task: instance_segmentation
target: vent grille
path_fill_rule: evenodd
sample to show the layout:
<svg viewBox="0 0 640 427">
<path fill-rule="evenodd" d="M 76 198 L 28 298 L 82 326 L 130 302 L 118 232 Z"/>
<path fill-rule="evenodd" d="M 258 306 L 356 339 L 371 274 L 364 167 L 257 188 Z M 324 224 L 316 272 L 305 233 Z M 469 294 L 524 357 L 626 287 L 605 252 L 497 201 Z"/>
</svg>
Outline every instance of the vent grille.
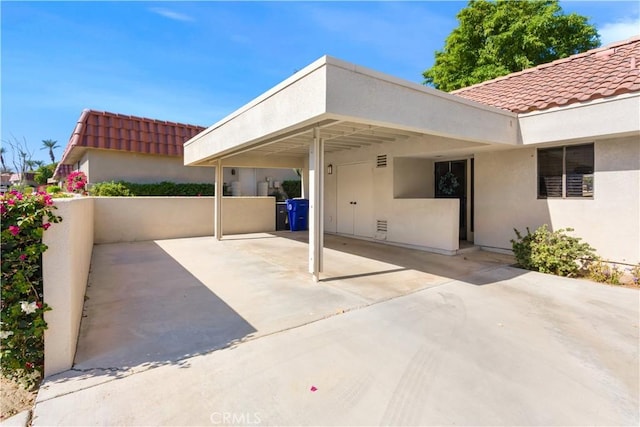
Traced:
<svg viewBox="0 0 640 427">
<path fill-rule="evenodd" d="M 387 167 L 387 155 L 378 155 L 377 158 L 377 168 L 382 168 Z"/>
<path fill-rule="evenodd" d="M 388 221 L 386 220 L 377 220 L 376 223 L 376 231 L 379 233 L 386 233 L 387 231 L 388 225 Z"/>
</svg>

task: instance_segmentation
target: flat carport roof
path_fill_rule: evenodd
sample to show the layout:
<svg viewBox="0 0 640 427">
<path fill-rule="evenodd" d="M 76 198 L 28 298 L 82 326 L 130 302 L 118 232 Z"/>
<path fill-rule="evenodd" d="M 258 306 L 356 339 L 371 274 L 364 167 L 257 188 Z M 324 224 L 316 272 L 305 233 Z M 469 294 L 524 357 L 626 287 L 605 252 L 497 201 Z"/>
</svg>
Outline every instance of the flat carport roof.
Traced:
<svg viewBox="0 0 640 427">
<path fill-rule="evenodd" d="M 217 159 L 228 159 L 244 152 L 262 156 L 285 156 L 301 158 L 307 157 L 314 127 L 320 129 L 320 137 L 324 139 L 326 152 L 357 148 L 363 145 L 430 136 L 437 136 L 485 145 L 514 145 L 518 144 L 517 114 L 495 108 L 346 62 L 329 56 L 324 56 L 210 127 L 185 143 L 185 164 L 197 166 L 215 165 Z"/>
</svg>

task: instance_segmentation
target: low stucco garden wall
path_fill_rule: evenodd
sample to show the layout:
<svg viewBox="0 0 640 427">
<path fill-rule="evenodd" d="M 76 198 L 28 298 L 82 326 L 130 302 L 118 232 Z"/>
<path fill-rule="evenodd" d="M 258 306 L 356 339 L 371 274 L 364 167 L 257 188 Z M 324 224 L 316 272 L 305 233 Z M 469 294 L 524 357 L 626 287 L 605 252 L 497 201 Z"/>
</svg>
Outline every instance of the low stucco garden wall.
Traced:
<svg viewBox="0 0 640 427">
<path fill-rule="evenodd" d="M 392 219 L 389 223 L 388 241 L 425 248 L 431 251 L 446 254 L 454 254 L 459 248 L 458 234 L 459 230 L 459 199 L 394 199 L 391 204 L 392 210 Z"/>
<path fill-rule="evenodd" d="M 223 234 L 237 234 L 257 232 L 266 232 L 275 231 L 275 198 L 271 197 L 225 197 L 223 200 L 223 211 L 222 215 L 223 225 Z M 213 221 L 213 214 L 210 219 Z"/>
<path fill-rule="evenodd" d="M 97 197 L 95 201 L 95 244 L 207 236 L 214 235 L 214 216 L 215 197 Z M 234 234 L 275 231 L 275 199 L 271 197 L 223 197 L 223 234 Z"/>
<path fill-rule="evenodd" d="M 63 221 L 50 227 L 44 234 L 43 243 L 50 248 L 43 253 L 43 276 L 44 300 L 53 309 L 45 313 L 45 319 L 49 326 L 45 333 L 45 377 L 71 368 L 74 359 L 92 253 L 94 241 L 94 200 L 90 198 L 79 198 L 77 199 L 56 199 L 57 215 L 62 217 Z"/>
<path fill-rule="evenodd" d="M 49 327 L 45 332 L 45 377 L 71 369 L 74 360 L 93 248 L 93 244 L 207 236 L 214 235 L 214 197 L 85 197 L 70 199 L 56 199 L 57 214 L 63 218 L 62 222 L 55 224 L 44 233 L 44 242 L 49 248 L 43 255 L 44 299 L 52 309 L 44 315 Z M 271 197 L 223 197 L 224 233 L 229 234 L 275 231 L 275 199 Z"/>
<path fill-rule="evenodd" d="M 107 243 L 141 241 L 189 237 L 210 236 L 214 234 L 214 197 L 96 197 L 95 202 L 95 244 Z"/>
</svg>

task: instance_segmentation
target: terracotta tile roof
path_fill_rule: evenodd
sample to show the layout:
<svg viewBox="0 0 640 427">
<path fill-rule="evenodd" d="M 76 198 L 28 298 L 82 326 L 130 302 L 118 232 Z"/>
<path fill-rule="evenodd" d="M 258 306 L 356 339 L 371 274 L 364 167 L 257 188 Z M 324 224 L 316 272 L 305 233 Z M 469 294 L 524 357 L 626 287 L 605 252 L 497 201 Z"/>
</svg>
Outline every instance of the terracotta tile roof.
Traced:
<svg viewBox="0 0 640 427">
<path fill-rule="evenodd" d="M 534 111 L 627 93 L 640 91 L 640 37 L 636 37 L 562 59 L 451 92 L 451 93 L 471 100 L 519 113 Z"/>
<path fill-rule="evenodd" d="M 183 143 L 207 128 L 204 127 L 158 120 L 99 111 L 85 109 L 80 116 L 60 162 L 60 166 L 64 164 L 72 164 L 79 160 L 85 149 L 89 148 L 124 151 L 128 152 L 169 156 L 183 156 Z M 58 177 L 58 169 L 54 175 Z"/>
<path fill-rule="evenodd" d="M 53 178 L 56 179 L 61 180 L 65 178 L 73 171 L 73 167 L 75 167 L 71 164 L 67 164 L 59 163 L 56 168 L 54 172 Z"/>
</svg>

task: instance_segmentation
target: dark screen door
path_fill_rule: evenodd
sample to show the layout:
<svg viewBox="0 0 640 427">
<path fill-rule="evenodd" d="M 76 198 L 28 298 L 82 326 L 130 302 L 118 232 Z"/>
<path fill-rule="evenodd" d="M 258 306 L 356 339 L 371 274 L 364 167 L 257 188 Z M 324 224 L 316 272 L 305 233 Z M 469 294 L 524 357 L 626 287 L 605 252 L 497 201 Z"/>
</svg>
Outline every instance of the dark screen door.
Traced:
<svg viewBox="0 0 640 427">
<path fill-rule="evenodd" d="M 435 198 L 457 198 L 460 200 L 459 237 L 460 240 L 466 240 L 467 237 L 466 232 L 466 210 L 467 196 L 466 191 L 467 187 L 466 182 L 466 160 L 435 162 Z"/>
</svg>

